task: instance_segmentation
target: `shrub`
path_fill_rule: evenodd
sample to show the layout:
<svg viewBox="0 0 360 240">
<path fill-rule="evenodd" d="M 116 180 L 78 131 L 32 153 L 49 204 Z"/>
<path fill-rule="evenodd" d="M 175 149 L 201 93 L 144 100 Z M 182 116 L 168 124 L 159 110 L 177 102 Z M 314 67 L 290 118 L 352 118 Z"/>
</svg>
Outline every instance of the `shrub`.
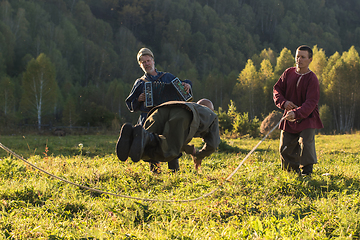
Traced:
<svg viewBox="0 0 360 240">
<path fill-rule="evenodd" d="M 259 131 L 260 123 L 259 125 L 259 120 L 256 116 L 253 120 L 249 120 L 249 117 L 247 112 L 242 114 L 236 111 L 236 107 L 233 101 L 231 99 L 230 101 L 230 105 L 228 105 L 229 108 L 227 112 L 222 111 L 222 108 L 219 108 L 219 111 L 215 113 L 217 113 L 219 121 L 219 127 L 221 132 L 226 134 L 229 133 L 233 133 L 237 135 L 245 135 L 249 134 L 252 137 L 258 137 L 259 135 Z"/>
<path fill-rule="evenodd" d="M 247 112 L 242 114 L 240 113 L 236 114 L 236 115 L 233 122 L 233 132 L 237 133 L 241 135 L 245 135 L 249 134 L 250 137 L 258 137 L 259 135 L 259 129 L 260 123 L 259 125 L 259 120 L 256 116 L 254 119 L 250 120 L 249 119 L 248 114 Z"/>
<path fill-rule="evenodd" d="M 226 112 L 222 111 L 222 108 L 219 108 L 219 111 L 215 113 L 218 115 L 219 127 L 221 132 L 224 133 L 231 132 L 233 127 L 232 124 L 232 120 L 231 116 L 229 116 Z"/>
<path fill-rule="evenodd" d="M 243 113 L 242 116 L 239 112 L 235 117 L 233 123 L 233 128 L 234 132 L 238 133 L 241 135 L 245 135 L 249 132 L 250 126 L 248 115 L 248 113 Z"/>
</svg>

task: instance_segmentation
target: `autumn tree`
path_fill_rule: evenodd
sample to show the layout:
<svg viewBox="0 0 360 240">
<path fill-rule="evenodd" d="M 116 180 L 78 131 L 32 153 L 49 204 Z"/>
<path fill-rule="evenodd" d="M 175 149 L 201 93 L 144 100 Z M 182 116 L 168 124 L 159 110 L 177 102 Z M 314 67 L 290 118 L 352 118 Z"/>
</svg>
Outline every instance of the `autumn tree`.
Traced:
<svg viewBox="0 0 360 240">
<path fill-rule="evenodd" d="M 322 75 L 327 65 L 327 58 L 324 50 L 323 49 L 319 49 L 316 44 L 312 49 L 313 51 L 313 59 L 309 66 L 310 70 L 311 70 L 315 73 L 321 83 L 322 79 Z"/>
<path fill-rule="evenodd" d="M 276 80 L 274 77 L 274 74 L 272 65 L 269 59 L 265 59 L 261 62 L 261 66 L 259 72 L 259 79 L 261 83 L 262 89 L 262 95 L 258 96 L 261 100 L 262 98 L 261 105 L 261 113 L 266 114 L 270 112 L 274 107 L 274 104 L 272 100 L 273 85 L 275 84 Z"/>
<path fill-rule="evenodd" d="M 336 62 L 324 76 L 323 83 L 324 83 L 325 93 L 330 101 L 330 105 L 333 113 L 333 121 L 338 132 L 349 132 L 353 129 L 356 113 L 356 109 L 359 99 L 359 87 L 360 65 L 359 55 L 355 48 L 351 47 L 348 52 L 344 52 L 340 58 L 337 58 Z M 332 63 L 336 56 L 329 59 L 329 63 Z"/>
<path fill-rule="evenodd" d="M 257 72 L 252 60 L 249 59 L 245 67 L 241 72 L 238 77 L 238 82 L 235 87 L 233 94 L 240 94 L 241 111 L 249 113 L 249 116 L 252 120 L 255 116 L 257 103 L 259 95 L 256 94 L 260 85 L 259 82 L 258 72 Z"/>
<path fill-rule="evenodd" d="M 309 69 L 313 71 L 316 75 L 318 78 L 320 86 L 320 98 L 319 105 L 323 105 L 321 104 L 325 102 L 324 86 L 323 81 L 323 74 L 326 68 L 328 60 L 323 49 L 320 49 L 315 45 L 312 50 L 313 50 L 313 59 L 309 66 Z"/>
<path fill-rule="evenodd" d="M 260 66 L 261 62 L 266 59 L 269 60 L 272 66 L 275 66 L 276 64 L 277 59 L 276 54 L 271 48 L 267 48 L 269 49 L 263 49 L 259 55 L 254 55 L 252 58 L 253 61 L 256 66 Z"/>
<path fill-rule="evenodd" d="M 38 129 L 41 130 L 42 118 L 43 115 L 53 113 L 55 106 L 57 95 L 58 86 L 56 80 L 55 81 L 56 76 L 55 67 L 50 60 L 46 55 L 42 53 L 37 58 L 30 61 L 27 66 L 26 71 L 23 76 L 22 86 L 23 92 L 21 103 L 21 110 L 25 118 L 36 118 L 37 120 Z"/>
<path fill-rule="evenodd" d="M 280 55 L 277 59 L 277 64 L 276 64 L 274 72 L 276 76 L 280 76 L 287 68 L 292 67 L 294 66 L 295 62 L 294 56 L 292 55 L 290 50 L 285 47 L 280 53 Z"/>
</svg>

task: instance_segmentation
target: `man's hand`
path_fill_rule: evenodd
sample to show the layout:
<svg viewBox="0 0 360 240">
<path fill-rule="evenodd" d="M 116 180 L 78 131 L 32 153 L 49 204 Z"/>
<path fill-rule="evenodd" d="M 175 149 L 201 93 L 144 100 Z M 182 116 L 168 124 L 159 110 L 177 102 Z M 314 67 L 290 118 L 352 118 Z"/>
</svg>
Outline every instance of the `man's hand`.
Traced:
<svg viewBox="0 0 360 240">
<path fill-rule="evenodd" d="M 186 92 L 189 93 L 189 92 L 191 88 L 190 84 L 183 82 L 182 81 L 182 85 L 183 85 Z"/>
<path fill-rule="evenodd" d="M 141 93 L 138 98 L 138 102 L 144 102 L 145 100 L 145 93 Z"/>
<path fill-rule="evenodd" d="M 196 157 L 197 152 L 197 148 L 196 150 L 195 146 L 193 146 L 193 151 L 191 155 L 194 163 L 195 164 L 195 168 L 196 172 L 198 172 L 199 173 L 202 161 L 202 159 Z"/>
<path fill-rule="evenodd" d="M 284 105 L 284 108 L 288 111 L 289 111 L 298 107 L 298 106 L 294 104 L 294 103 L 290 101 L 286 101 Z"/>
<path fill-rule="evenodd" d="M 198 173 L 199 172 L 201 165 L 202 161 L 203 160 L 196 157 L 197 151 L 196 147 L 193 145 L 186 145 L 184 148 L 185 153 L 190 154 L 192 158 L 195 165 L 195 169 Z"/>
<path fill-rule="evenodd" d="M 295 121 L 295 113 L 293 111 L 289 111 L 288 113 L 287 111 L 287 115 L 286 113 L 285 119 L 292 122 Z"/>
<path fill-rule="evenodd" d="M 202 159 L 199 159 L 193 155 L 191 155 L 194 163 L 195 164 L 195 168 L 196 172 L 197 172 L 199 173 L 202 161 Z"/>
</svg>

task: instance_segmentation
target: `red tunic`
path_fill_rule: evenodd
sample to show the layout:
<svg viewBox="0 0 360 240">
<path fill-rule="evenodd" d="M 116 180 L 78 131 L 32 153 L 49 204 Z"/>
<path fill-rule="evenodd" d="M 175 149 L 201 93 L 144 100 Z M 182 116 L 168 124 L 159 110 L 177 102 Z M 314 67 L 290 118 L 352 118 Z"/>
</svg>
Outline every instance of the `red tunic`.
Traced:
<svg viewBox="0 0 360 240">
<path fill-rule="evenodd" d="M 292 67 L 285 70 L 273 88 L 273 99 L 277 107 L 284 110 L 284 117 L 287 112 L 284 107 L 285 101 L 291 101 L 299 107 L 293 110 L 297 121 L 291 122 L 286 120 L 282 121 L 279 127 L 280 129 L 290 133 L 298 133 L 307 128 L 315 128 L 317 129 L 324 128 L 320 118 L 318 108 L 318 103 L 320 96 L 319 82 L 315 74 L 311 71 L 304 74 L 298 74 L 295 67 Z"/>
</svg>

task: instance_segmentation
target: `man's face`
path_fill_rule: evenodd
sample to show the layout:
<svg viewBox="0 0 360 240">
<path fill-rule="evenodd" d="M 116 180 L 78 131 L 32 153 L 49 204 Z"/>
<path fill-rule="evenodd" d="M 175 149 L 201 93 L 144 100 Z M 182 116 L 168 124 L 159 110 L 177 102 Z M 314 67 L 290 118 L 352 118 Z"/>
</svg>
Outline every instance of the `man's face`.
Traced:
<svg viewBox="0 0 360 240">
<path fill-rule="evenodd" d="M 295 58 L 296 62 L 296 67 L 300 69 L 307 69 L 312 60 L 312 58 L 309 58 L 309 52 L 304 50 L 298 50 L 297 49 Z"/>
<path fill-rule="evenodd" d="M 152 74 L 155 72 L 155 63 L 153 58 L 149 55 L 144 55 L 140 57 L 140 62 L 139 64 L 141 68 L 145 73 Z"/>
</svg>

